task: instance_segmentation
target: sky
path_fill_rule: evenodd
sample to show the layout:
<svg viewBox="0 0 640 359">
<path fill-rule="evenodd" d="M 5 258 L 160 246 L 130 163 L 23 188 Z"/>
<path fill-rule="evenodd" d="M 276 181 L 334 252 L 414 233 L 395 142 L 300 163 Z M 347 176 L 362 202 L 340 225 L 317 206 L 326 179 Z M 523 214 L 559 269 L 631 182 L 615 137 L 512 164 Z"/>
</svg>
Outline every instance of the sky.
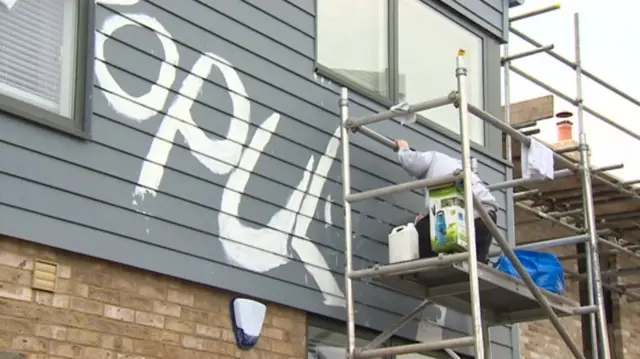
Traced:
<svg viewBox="0 0 640 359">
<path fill-rule="evenodd" d="M 637 66 L 640 62 L 640 49 L 637 45 L 640 32 L 640 0 L 567 0 L 563 1 L 527 0 L 524 5 L 511 10 L 511 16 L 559 3 L 562 9 L 515 22 L 511 25 L 544 45 L 555 44 L 554 51 L 571 61 L 575 60 L 574 13 L 580 12 L 580 30 L 582 67 L 603 80 L 635 98 L 640 99 L 640 75 Z M 625 180 L 640 179 L 640 161 L 634 159 L 640 154 L 640 141 L 616 129 L 593 116 L 585 113 L 584 124 L 588 142 L 592 151 L 592 163 L 595 167 L 623 163 L 625 168 L 609 172 Z M 640 135 L 640 108 L 583 76 L 583 92 L 584 104 L 626 128 Z M 573 98 L 576 94 L 576 76 L 573 70 L 546 54 L 538 54 L 513 61 L 513 65 Z M 550 93 L 511 71 L 511 101 L 512 103 L 550 94 Z M 542 140 L 553 143 L 557 140 L 556 118 L 538 123 L 542 133 L 536 136 Z M 574 106 L 556 96 L 555 101 L 555 111 L 568 110 L 574 113 L 574 138 L 578 139 L 577 111 Z M 534 47 L 511 33 L 510 38 L 510 53 L 515 54 Z"/>
</svg>

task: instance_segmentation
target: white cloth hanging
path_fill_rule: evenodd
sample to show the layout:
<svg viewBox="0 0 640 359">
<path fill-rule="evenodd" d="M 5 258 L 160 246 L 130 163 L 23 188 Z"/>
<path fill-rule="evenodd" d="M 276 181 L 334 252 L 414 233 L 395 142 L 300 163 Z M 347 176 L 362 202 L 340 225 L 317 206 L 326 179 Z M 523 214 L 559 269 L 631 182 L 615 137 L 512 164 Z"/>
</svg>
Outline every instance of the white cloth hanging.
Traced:
<svg viewBox="0 0 640 359">
<path fill-rule="evenodd" d="M 522 178 L 537 180 L 554 179 L 554 163 L 553 150 L 531 137 L 531 142 L 529 146 L 522 144 L 521 147 L 521 162 Z"/>
<path fill-rule="evenodd" d="M 413 123 L 416 121 L 416 116 L 417 116 L 415 112 L 408 112 L 410 108 L 410 104 L 406 101 L 403 101 L 391 107 L 390 108 L 390 112 L 391 111 L 404 114 L 401 118 L 401 124 L 403 125 Z"/>
</svg>

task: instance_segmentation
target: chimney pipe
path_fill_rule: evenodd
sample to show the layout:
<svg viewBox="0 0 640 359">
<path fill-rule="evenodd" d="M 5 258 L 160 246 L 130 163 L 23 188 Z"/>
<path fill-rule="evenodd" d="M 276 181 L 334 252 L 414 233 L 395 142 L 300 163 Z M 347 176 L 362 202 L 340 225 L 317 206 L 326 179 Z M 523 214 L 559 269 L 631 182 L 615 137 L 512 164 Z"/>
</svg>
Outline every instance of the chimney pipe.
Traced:
<svg viewBox="0 0 640 359">
<path fill-rule="evenodd" d="M 572 129 L 573 131 L 573 122 L 569 119 L 574 115 L 568 111 L 563 111 L 556 114 L 556 118 L 561 119 L 556 123 L 557 129 L 557 138 L 559 142 L 563 141 L 572 140 L 573 136 Z"/>
</svg>

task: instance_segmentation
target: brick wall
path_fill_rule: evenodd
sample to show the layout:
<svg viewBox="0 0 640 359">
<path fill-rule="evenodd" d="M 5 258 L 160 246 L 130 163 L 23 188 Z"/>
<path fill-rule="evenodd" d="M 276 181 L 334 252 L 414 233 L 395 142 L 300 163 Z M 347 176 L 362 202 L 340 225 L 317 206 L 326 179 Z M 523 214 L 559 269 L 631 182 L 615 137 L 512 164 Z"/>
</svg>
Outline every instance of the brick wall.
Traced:
<svg viewBox="0 0 640 359">
<path fill-rule="evenodd" d="M 156 358 L 205 359 L 248 358 L 255 359 L 301 359 L 306 357 L 306 316 L 303 312 L 268 303 L 267 316 L 260 341 L 252 351 L 242 351 L 236 347 L 229 314 L 230 293 L 112 263 L 0 236 L 0 351 L 25 353 L 29 359 L 152 359 Z M 31 289 L 35 258 L 59 263 L 57 274 L 58 282 L 54 293 Z"/>
</svg>

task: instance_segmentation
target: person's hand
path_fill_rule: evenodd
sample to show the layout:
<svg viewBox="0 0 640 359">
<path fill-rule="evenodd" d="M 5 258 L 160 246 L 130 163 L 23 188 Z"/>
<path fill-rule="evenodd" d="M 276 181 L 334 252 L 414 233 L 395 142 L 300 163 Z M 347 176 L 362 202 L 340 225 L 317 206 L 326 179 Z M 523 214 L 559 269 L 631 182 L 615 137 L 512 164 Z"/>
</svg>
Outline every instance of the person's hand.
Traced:
<svg viewBox="0 0 640 359">
<path fill-rule="evenodd" d="M 409 145 L 407 141 L 400 139 L 399 139 L 395 141 L 396 149 L 398 150 L 406 148 L 409 148 Z"/>
</svg>

